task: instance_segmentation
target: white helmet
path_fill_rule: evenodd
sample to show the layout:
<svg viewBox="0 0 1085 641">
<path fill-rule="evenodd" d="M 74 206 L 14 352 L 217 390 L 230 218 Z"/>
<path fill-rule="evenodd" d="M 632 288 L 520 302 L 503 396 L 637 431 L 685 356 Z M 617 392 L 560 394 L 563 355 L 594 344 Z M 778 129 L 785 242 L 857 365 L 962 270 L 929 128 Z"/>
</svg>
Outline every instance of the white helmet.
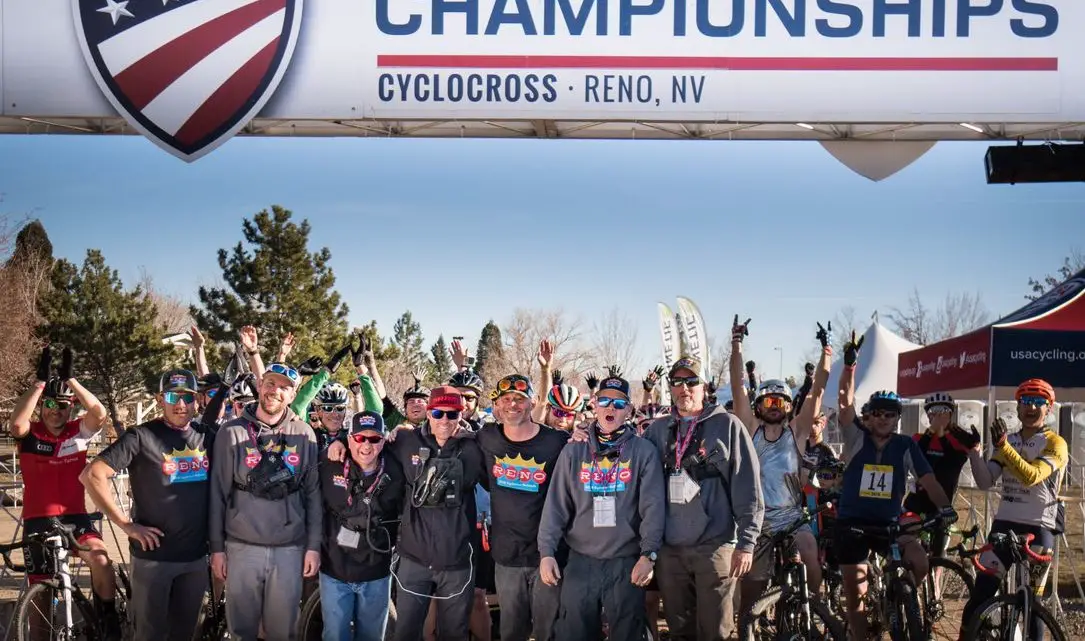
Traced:
<svg viewBox="0 0 1085 641">
<path fill-rule="evenodd" d="M 347 403 L 349 396 L 348 389 L 338 382 L 331 382 L 325 384 L 318 393 L 315 400 L 318 405 L 342 405 Z"/>
<path fill-rule="evenodd" d="M 771 379 L 763 381 L 757 389 L 754 400 L 755 405 L 765 396 L 783 396 L 789 403 L 794 401 L 791 390 L 788 385 L 784 381 L 777 379 Z"/>
<path fill-rule="evenodd" d="M 944 406 L 952 409 L 955 406 L 953 398 L 948 394 L 944 393 L 936 393 L 926 397 L 924 405 L 924 411 L 928 411 L 931 407 L 940 406 Z"/>
</svg>

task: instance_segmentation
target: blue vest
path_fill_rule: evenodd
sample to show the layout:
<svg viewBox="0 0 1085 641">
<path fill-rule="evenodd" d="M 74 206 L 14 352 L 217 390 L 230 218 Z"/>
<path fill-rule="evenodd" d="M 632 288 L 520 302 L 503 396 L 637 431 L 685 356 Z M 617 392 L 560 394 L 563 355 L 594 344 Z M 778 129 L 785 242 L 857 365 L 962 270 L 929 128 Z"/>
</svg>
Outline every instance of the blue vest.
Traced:
<svg viewBox="0 0 1085 641">
<path fill-rule="evenodd" d="M 902 501 L 906 494 L 907 475 L 914 472 L 912 466 L 905 463 L 913 447 L 913 442 L 910 437 L 895 433 L 886 443 L 883 449 L 879 452 L 868 434 L 864 434 L 863 446 L 851 459 L 844 471 L 841 495 L 839 501 L 838 518 L 888 524 L 896 520 L 902 512 Z M 887 466 L 891 468 L 890 472 L 873 468 L 872 466 Z"/>
</svg>

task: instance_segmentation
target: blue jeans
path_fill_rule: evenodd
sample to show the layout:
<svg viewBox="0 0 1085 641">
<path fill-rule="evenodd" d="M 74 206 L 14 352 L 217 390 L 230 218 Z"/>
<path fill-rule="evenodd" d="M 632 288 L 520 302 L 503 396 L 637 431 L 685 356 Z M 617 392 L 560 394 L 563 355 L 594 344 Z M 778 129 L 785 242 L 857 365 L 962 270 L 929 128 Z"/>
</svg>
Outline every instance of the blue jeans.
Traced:
<svg viewBox="0 0 1085 641">
<path fill-rule="evenodd" d="M 389 613 L 391 575 L 370 582 L 347 583 L 337 580 L 322 572 L 319 576 L 320 599 L 323 622 L 323 641 L 383 641 Z"/>
</svg>

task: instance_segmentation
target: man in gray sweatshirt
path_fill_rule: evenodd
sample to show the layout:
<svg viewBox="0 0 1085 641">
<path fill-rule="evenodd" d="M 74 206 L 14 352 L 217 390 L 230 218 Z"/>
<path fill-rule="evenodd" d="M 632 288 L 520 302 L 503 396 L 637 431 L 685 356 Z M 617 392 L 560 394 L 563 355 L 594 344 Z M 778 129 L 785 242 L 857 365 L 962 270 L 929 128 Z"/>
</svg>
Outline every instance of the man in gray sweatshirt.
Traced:
<svg viewBox="0 0 1085 641">
<path fill-rule="evenodd" d="M 601 382 L 595 405 L 596 422 L 588 428 L 588 442 L 573 442 L 566 446 L 557 460 L 544 507 L 538 538 L 541 579 L 550 586 L 561 582 L 561 610 L 553 636 L 563 641 L 595 641 L 602 630 L 601 609 L 606 611 L 610 638 L 626 641 L 646 641 L 645 587 L 650 581 L 662 539 L 665 515 L 665 490 L 660 457 L 651 443 L 637 436 L 635 425 L 628 422 L 633 411 L 628 382 L 613 373 Z M 568 562 L 562 571 L 555 557 L 562 537 L 570 549 Z"/>
<path fill-rule="evenodd" d="M 294 640 L 304 577 L 315 577 L 319 571 L 322 536 L 322 507 L 318 471 L 318 450 L 314 431 L 290 410 L 300 378 L 295 368 L 272 362 L 261 377 L 258 402 L 248 405 L 240 417 L 225 424 L 218 432 L 214 447 L 209 520 L 212 571 L 218 579 L 226 582 L 228 629 L 235 639 L 255 641 L 262 625 L 265 641 L 290 641 Z"/>
<path fill-rule="evenodd" d="M 753 441 L 741 423 L 721 406 L 706 403 L 701 362 L 685 355 L 673 364 L 669 374 L 670 392 L 675 406 L 672 415 L 657 420 L 646 429 L 644 439 L 653 443 L 663 463 L 667 490 L 665 540 L 659 555 L 658 580 L 671 637 L 676 641 L 722 641 L 730 636 L 734 628 L 734 595 L 739 579 L 751 569 L 752 553 L 761 529 L 764 512 L 759 464 Z"/>
</svg>

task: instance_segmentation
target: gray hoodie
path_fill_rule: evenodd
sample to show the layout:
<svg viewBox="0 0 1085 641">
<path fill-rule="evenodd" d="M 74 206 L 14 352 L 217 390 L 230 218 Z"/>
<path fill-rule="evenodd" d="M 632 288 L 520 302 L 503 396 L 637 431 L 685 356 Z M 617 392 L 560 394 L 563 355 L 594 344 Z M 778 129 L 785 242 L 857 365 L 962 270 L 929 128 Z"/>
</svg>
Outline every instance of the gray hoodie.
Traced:
<svg viewBox="0 0 1085 641">
<path fill-rule="evenodd" d="M 752 551 L 761 529 L 764 514 L 759 463 L 752 439 L 740 421 L 720 405 L 707 405 L 702 413 L 694 422 L 694 437 L 683 456 L 683 461 L 696 454 L 707 455 L 718 449 L 718 453 L 710 459 L 710 464 L 718 470 L 720 476 L 699 481 L 700 489 L 695 499 L 685 504 L 668 502 L 664 542 L 673 546 L 690 546 L 711 543 L 731 543 L 740 551 Z M 645 430 L 644 438 L 654 444 L 663 463 L 667 477 L 675 470 L 677 415 L 658 419 Z"/>
<path fill-rule="evenodd" d="M 651 554 L 661 547 L 665 515 L 665 490 L 661 464 L 657 452 L 651 443 L 639 437 L 632 425 L 626 425 L 625 433 L 612 444 L 601 450 L 597 437 L 597 423 L 589 428 L 588 442 L 569 442 L 557 459 L 544 506 L 538 537 L 539 557 L 554 556 L 563 537 L 574 552 L 595 558 L 606 559 Z M 615 527 L 594 527 L 593 497 L 606 495 L 615 498 Z M 617 454 L 617 458 L 605 458 L 608 453 Z"/>
<path fill-rule="evenodd" d="M 260 422 L 255 415 L 256 403 L 249 405 L 241 416 L 225 424 L 216 435 L 212 470 L 209 524 L 210 552 L 224 552 L 226 540 L 268 547 L 301 546 L 310 551 L 320 551 L 322 539 L 322 505 L 318 471 L 319 457 L 315 433 L 289 409 L 275 427 Z M 247 426 L 253 430 L 262 448 L 272 447 L 281 438 L 287 465 L 292 468 L 300 489 L 280 501 L 266 500 L 236 488 L 235 483 L 245 485 L 250 470 L 260 459 L 260 451 L 252 441 Z"/>
</svg>

